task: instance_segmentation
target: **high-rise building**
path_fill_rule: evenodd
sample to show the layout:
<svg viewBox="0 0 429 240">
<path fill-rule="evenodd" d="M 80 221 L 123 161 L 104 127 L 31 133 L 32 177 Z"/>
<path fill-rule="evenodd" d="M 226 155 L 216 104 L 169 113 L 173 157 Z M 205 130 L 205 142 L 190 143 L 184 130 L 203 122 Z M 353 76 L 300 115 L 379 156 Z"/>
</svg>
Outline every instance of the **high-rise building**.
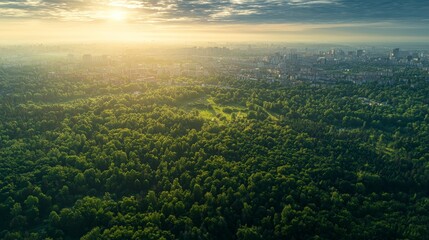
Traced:
<svg viewBox="0 0 429 240">
<path fill-rule="evenodd" d="M 399 58 L 400 50 L 399 48 L 396 48 L 392 50 L 391 57 L 395 58 Z"/>
</svg>

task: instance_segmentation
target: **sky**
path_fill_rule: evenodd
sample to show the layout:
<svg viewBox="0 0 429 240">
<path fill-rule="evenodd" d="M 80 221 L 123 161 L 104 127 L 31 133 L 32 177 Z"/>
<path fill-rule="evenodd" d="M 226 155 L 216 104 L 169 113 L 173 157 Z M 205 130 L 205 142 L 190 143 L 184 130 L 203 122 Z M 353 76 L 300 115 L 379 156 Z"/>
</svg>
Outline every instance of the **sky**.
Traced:
<svg viewBox="0 0 429 240">
<path fill-rule="evenodd" d="M 0 43 L 32 42 L 36 43 L 53 42 L 70 42 L 113 41 L 142 42 L 146 41 L 175 42 L 221 41 L 226 42 L 320 42 L 324 43 L 345 42 L 427 42 L 429 38 L 429 1 L 425 0 L 266 0 L 114 0 L 22 0 L 14 1 L 0 0 Z"/>
</svg>

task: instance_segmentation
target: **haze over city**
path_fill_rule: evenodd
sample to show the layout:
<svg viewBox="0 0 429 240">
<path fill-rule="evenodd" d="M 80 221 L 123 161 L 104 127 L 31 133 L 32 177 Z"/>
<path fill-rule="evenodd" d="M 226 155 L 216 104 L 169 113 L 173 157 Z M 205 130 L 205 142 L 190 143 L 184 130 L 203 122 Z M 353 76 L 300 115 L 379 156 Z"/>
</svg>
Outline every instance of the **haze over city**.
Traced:
<svg viewBox="0 0 429 240">
<path fill-rule="evenodd" d="M 0 43 L 12 44 L 21 43 L 70 43 L 93 42 L 149 42 L 180 43 L 214 41 L 243 42 L 247 41 L 262 42 L 322 42 L 327 43 L 352 42 L 425 42 L 429 35 L 429 21 L 427 16 L 429 5 L 423 1 L 416 0 L 406 1 L 395 0 L 391 1 L 323 0 L 220 0 L 213 1 L 201 0 L 180 1 L 174 0 L 152 1 L 120 0 L 112 1 L 92 0 L 88 1 L 42 0 L 21 0 L 17 1 L 0 1 Z"/>
</svg>

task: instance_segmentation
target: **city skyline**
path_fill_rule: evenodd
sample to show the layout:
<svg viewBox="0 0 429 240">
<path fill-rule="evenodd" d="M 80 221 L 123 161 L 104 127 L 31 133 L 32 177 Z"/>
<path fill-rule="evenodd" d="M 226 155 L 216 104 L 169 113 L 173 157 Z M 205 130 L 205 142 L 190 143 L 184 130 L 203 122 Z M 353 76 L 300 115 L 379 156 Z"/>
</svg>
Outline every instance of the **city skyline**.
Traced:
<svg viewBox="0 0 429 240">
<path fill-rule="evenodd" d="M 429 10 L 429 4 L 422 1 L 382 1 L 328 0 L 245 0 L 211 1 L 205 0 L 183 1 L 176 0 L 150 1 L 125 0 L 119 1 L 101 1 L 22 0 L 18 1 L 0 1 L 0 43 L 99 42 L 138 42 L 151 41 L 168 42 L 217 41 L 240 42 L 248 41 L 265 42 L 323 42 L 327 43 L 350 42 L 425 42 L 429 36 L 429 18 L 425 15 Z"/>
</svg>

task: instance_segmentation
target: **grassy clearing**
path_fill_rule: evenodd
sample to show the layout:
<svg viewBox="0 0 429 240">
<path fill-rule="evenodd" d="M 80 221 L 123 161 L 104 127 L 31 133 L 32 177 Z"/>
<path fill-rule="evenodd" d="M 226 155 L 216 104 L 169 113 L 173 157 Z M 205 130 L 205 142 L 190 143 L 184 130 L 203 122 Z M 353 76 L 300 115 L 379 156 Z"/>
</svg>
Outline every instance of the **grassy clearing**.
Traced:
<svg viewBox="0 0 429 240">
<path fill-rule="evenodd" d="M 231 121 L 235 119 L 238 119 L 247 117 L 247 111 L 246 107 L 241 106 L 237 105 L 220 105 L 216 103 L 213 99 L 207 95 L 204 95 L 197 99 L 194 99 L 190 101 L 185 101 L 179 103 L 178 107 L 183 109 L 189 112 L 194 111 L 198 111 L 200 116 L 208 120 L 213 121 L 215 120 L 219 122 L 226 122 Z"/>
</svg>

